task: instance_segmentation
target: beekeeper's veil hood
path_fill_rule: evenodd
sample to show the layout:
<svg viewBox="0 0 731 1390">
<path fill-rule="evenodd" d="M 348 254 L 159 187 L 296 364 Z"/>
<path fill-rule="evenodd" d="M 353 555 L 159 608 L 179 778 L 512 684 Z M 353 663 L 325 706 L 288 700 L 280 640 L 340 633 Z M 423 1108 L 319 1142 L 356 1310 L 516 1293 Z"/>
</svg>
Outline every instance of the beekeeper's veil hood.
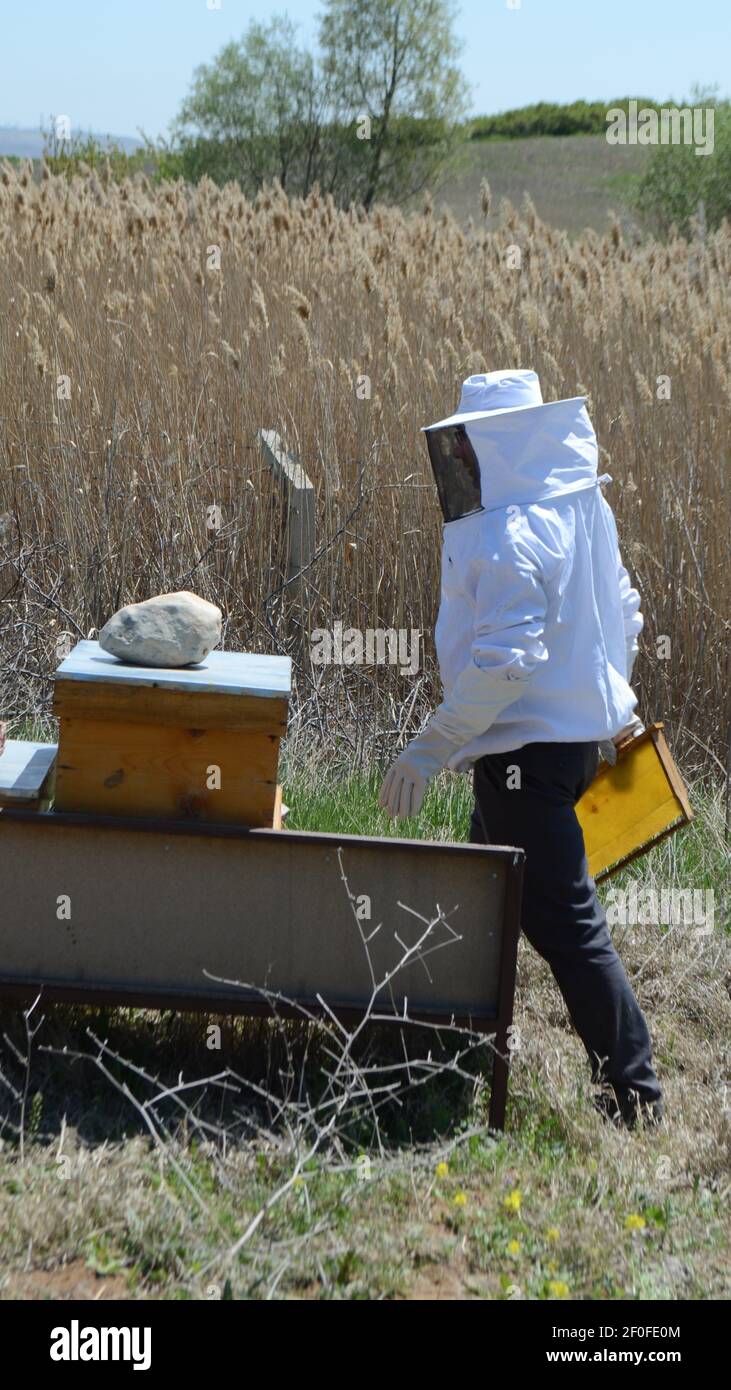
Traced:
<svg viewBox="0 0 731 1390">
<path fill-rule="evenodd" d="M 532 370 L 511 370 L 470 376 L 464 383 L 457 413 L 424 429 L 445 522 L 452 522 L 481 511 L 516 505 L 527 505 L 596 485 L 598 453 L 595 434 L 583 396 L 544 404 L 538 377 Z"/>
</svg>

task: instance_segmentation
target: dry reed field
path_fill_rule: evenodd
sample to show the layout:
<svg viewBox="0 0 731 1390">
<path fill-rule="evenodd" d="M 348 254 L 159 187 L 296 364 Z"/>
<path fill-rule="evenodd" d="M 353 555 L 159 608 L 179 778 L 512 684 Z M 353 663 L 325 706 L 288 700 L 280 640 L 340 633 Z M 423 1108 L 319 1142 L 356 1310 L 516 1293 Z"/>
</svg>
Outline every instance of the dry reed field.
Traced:
<svg viewBox="0 0 731 1390">
<path fill-rule="evenodd" d="M 688 242 L 627 244 L 617 222 L 604 237 L 590 230 L 574 241 L 538 222 L 531 205 L 488 212 L 488 194 L 465 231 L 427 200 L 419 213 L 340 211 L 325 197 L 289 201 L 276 186 L 249 203 L 234 186 L 151 185 L 142 175 L 121 185 L 91 172 L 71 178 L 4 165 L 0 179 L 0 575 L 1 707 L 16 729 L 47 710 L 59 636 L 89 636 L 121 603 L 188 586 L 224 608 L 225 646 L 292 653 L 297 684 L 291 735 L 324 734 L 350 764 L 416 727 L 438 695 L 430 633 L 438 599 L 439 515 L 419 428 L 453 409 L 465 374 L 513 365 L 538 369 L 545 399 L 587 392 L 627 563 L 640 589 L 647 623 L 636 678 L 646 713 L 665 720 L 684 764 L 724 765 L 729 724 L 730 326 L 731 237 L 727 226 Z M 276 428 L 317 488 L 317 543 L 300 611 L 284 578 L 282 502 L 256 442 L 259 428 Z M 339 620 L 356 628 L 412 628 L 425 632 L 423 673 L 417 681 L 394 666 L 313 668 L 306 633 Z M 209 529 L 210 507 L 220 508 L 219 529 Z"/>
<path fill-rule="evenodd" d="M 641 593 L 645 624 L 635 678 L 644 719 L 662 719 L 694 800 L 697 819 L 611 883 L 716 890 L 716 929 L 706 933 L 628 924 L 615 937 L 650 1026 L 669 1119 L 660 1131 L 614 1131 L 594 1111 L 584 1055 L 546 964 L 521 942 L 506 1134 L 487 1134 L 488 1073 L 468 1048 L 458 1066 L 417 1034 L 418 1067 L 403 1040 L 354 1039 L 306 1023 L 229 1022 L 220 1055 L 207 1050 L 207 1021 L 173 1013 L 72 1008 L 0 1013 L 0 1298 L 727 1299 L 729 1094 L 728 793 L 731 476 L 731 228 L 665 243 L 630 239 L 619 223 L 573 238 L 540 222 L 531 204 L 491 208 L 488 189 L 467 228 L 427 200 L 418 212 L 340 210 L 318 194 L 291 201 L 275 186 L 248 202 L 235 186 L 150 184 L 142 175 L 122 184 L 90 171 L 66 177 L 4 165 L 0 172 L 0 712 L 11 735 L 52 737 L 51 677 L 68 643 L 93 635 L 121 604 L 188 587 L 223 608 L 225 648 L 292 655 L 295 682 L 283 776 L 292 827 L 383 835 L 376 765 L 417 729 L 440 695 L 431 635 L 439 597 L 440 517 L 420 427 L 451 413 L 466 374 L 512 366 L 537 369 L 545 400 L 587 393 L 627 565 Z M 283 499 L 258 443 L 257 431 L 274 428 L 313 480 L 317 511 L 316 552 L 305 573 L 288 582 Z M 424 663 L 415 677 L 394 665 L 316 666 L 310 660 L 309 634 L 338 622 L 357 629 L 416 629 L 424 634 Z M 466 780 L 441 776 L 429 787 L 417 833 L 463 839 L 471 802 Z"/>
</svg>

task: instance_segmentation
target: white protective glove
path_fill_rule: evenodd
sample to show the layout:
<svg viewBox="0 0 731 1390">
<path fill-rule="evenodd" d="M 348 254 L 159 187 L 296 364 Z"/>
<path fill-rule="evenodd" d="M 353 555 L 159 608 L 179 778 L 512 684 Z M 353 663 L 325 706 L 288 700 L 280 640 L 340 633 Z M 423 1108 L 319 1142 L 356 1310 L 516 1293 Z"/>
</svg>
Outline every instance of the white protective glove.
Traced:
<svg viewBox="0 0 731 1390">
<path fill-rule="evenodd" d="M 379 804 L 394 818 L 404 819 L 419 814 L 427 782 L 474 738 L 487 730 L 500 712 L 516 700 L 524 691 L 531 676 L 511 674 L 504 668 L 497 672 L 493 669 L 480 668 L 473 661 L 459 676 L 448 699 L 440 705 L 423 732 L 409 744 L 387 773 L 380 791 Z"/>
<path fill-rule="evenodd" d="M 421 735 L 411 741 L 405 750 L 393 764 L 386 775 L 379 794 L 379 805 L 388 812 L 392 819 L 405 819 L 417 815 L 421 808 L 427 783 L 432 776 L 444 767 L 452 749 L 446 743 L 443 736 L 429 724 Z"/>
<path fill-rule="evenodd" d="M 617 746 L 628 739 L 637 737 L 645 731 L 645 727 L 639 716 L 635 715 L 628 725 L 623 729 L 612 739 L 604 740 L 599 743 L 599 751 L 605 762 L 613 767 L 617 761 Z"/>
</svg>

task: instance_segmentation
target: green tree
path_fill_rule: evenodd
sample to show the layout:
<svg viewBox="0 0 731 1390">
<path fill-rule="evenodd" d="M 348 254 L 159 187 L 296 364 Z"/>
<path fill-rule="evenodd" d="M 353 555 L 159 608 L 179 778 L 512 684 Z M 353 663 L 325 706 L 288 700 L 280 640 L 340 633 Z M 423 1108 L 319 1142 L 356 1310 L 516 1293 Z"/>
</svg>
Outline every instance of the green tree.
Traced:
<svg viewBox="0 0 731 1390">
<path fill-rule="evenodd" d="M 211 63 L 198 67 L 174 128 L 172 151 L 166 151 L 167 164 L 193 180 L 206 173 L 220 182 L 236 178 L 250 192 L 276 177 L 289 193 L 306 194 L 315 182 L 342 203 L 359 202 L 369 207 L 376 196 L 404 199 L 424 185 L 451 153 L 458 137 L 467 94 L 456 64 L 457 45 L 453 35 L 451 0 L 326 0 L 320 27 L 320 53 L 315 56 L 297 46 L 295 26 L 284 16 L 265 25 L 253 22 L 241 40 L 227 44 Z"/>
<path fill-rule="evenodd" d="M 731 219 L 731 103 L 710 98 L 702 92 L 694 93 L 693 105 L 711 107 L 714 111 L 714 144 L 712 153 L 698 156 L 692 144 L 658 146 L 652 153 L 646 172 L 640 181 L 634 201 L 650 227 L 661 235 L 667 235 L 674 224 L 682 235 L 690 235 L 692 221 L 702 206 L 705 222 L 709 229 L 716 229 L 724 219 Z"/>
<path fill-rule="evenodd" d="M 453 30 L 454 9 L 449 0 L 326 0 L 319 33 L 324 70 L 339 129 L 345 132 L 360 128 L 360 152 L 351 144 L 351 154 L 357 155 L 353 168 L 359 200 L 368 208 L 377 196 L 408 196 L 429 179 L 450 152 L 467 105 L 468 91 L 456 63 L 459 49 Z"/>
<path fill-rule="evenodd" d="M 277 177 L 283 187 L 306 192 L 318 174 L 328 93 L 312 56 L 297 46 L 295 27 L 287 17 L 276 17 L 268 24 L 252 23 L 241 41 L 228 43 L 211 63 L 196 68 L 190 93 L 183 103 L 174 128 L 174 138 L 192 178 L 207 173 L 221 181 L 237 178 L 245 188 L 256 190 L 266 181 Z"/>
</svg>

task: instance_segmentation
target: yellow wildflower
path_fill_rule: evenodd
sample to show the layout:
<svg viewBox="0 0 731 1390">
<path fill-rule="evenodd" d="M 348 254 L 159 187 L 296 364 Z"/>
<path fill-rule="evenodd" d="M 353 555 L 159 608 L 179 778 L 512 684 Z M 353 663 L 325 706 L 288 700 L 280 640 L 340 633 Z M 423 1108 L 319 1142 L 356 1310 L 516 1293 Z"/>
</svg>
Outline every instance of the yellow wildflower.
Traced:
<svg viewBox="0 0 731 1390">
<path fill-rule="evenodd" d="M 467 1203 L 467 1198 L 464 1192 L 461 1191 L 454 1195 L 454 1204 L 459 1207 L 465 1207 Z"/>
<path fill-rule="evenodd" d="M 552 1243 L 558 1242 L 560 1235 L 559 1229 L 554 1226 L 548 1228 L 546 1235 L 547 1240 Z"/>
<path fill-rule="evenodd" d="M 506 1209 L 516 1213 L 520 1211 L 522 1199 L 522 1195 L 519 1189 L 516 1188 L 505 1197 L 503 1203 Z"/>
<path fill-rule="evenodd" d="M 552 1297 L 559 1298 L 567 1298 L 569 1295 L 569 1289 L 567 1284 L 563 1281 L 551 1280 L 553 1281 L 549 1281 L 549 1291 Z"/>
<path fill-rule="evenodd" d="M 625 1222 L 625 1228 L 630 1231 L 641 1230 L 645 1228 L 646 1224 L 644 1217 L 635 1213 L 627 1215 Z"/>
<path fill-rule="evenodd" d="M 449 1166 L 447 1162 L 441 1161 L 436 1166 L 435 1172 L 437 1177 L 442 1178 L 447 1176 L 449 1172 Z"/>
<path fill-rule="evenodd" d="M 515 1256 L 521 1253 L 521 1242 L 517 1239 L 512 1239 L 508 1244 L 507 1249 L 507 1253 L 512 1256 Z"/>
</svg>

